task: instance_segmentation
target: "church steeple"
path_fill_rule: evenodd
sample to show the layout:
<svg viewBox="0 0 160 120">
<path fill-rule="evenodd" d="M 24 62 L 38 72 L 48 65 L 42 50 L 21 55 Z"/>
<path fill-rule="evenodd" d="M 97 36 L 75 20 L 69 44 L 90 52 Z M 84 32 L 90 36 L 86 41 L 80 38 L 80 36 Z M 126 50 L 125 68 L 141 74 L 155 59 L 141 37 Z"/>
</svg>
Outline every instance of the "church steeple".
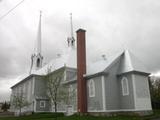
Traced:
<svg viewBox="0 0 160 120">
<path fill-rule="evenodd" d="M 30 75 L 33 71 L 37 70 L 42 67 L 43 56 L 41 54 L 41 20 L 42 12 L 40 11 L 39 23 L 38 30 L 37 39 L 35 45 L 34 52 L 31 56 L 31 62 Z"/>
<path fill-rule="evenodd" d="M 40 11 L 39 25 L 38 28 L 37 41 L 37 43 L 35 48 L 35 50 L 36 48 L 35 53 L 40 54 L 41 54 L 41 20 L 42 12 Z"/>
<path fill-rule="evenodd" d="M 70 47 L 74 48 L 75 46 L 75 40 L 73 34 L 73 28 L 72 17 L 72 13 L 70 13 L 70 30 L 71 28 L 70 33 L 70 37 L 67 38 L 68 46 L 69 47 Z"/>
</svg>

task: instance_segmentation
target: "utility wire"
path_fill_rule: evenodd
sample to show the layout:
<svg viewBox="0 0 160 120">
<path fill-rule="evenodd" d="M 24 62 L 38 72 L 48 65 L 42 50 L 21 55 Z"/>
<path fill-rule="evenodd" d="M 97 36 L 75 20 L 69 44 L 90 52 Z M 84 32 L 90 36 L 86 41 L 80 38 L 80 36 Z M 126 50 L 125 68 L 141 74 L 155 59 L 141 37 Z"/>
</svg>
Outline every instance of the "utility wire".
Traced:
<svg viewBox="0 0 160 120">
<path fill-rule="evenodd" d="M 26 0 L 23 0 L 21 1 L 12 8 L 5 13 L 4 15 L 0 16 L 0 20 L 1 20 L 5 17 L 11 12 L 15 9 Z"/>
</svg>

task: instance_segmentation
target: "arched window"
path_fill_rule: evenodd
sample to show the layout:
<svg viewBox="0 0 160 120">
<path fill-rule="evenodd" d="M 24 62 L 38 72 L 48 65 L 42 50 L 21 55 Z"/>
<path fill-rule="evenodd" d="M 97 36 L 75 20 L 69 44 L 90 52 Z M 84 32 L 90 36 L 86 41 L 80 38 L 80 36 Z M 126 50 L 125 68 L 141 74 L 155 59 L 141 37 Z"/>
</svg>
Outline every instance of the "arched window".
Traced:
<svg viewBox="0 0 160 120">
<path fill-rule="evenodd" d="M 124 96 L 129 95 L 129 90 L 128 83 L 128 79 L 125 77 L 124 76 L 121 80 L 122 90 L 122 95 Z"/>
<path fill-rule="evenodd" d="M 89 82 L 89 97 L 95 97 L 95 84 L 93 79 L 92 78 Z"/>
<path fill-rule="evenodd" d="M 38 58 L 37 61 L 37 67 L 40 67 L 40 58 Z"/>
</svg>

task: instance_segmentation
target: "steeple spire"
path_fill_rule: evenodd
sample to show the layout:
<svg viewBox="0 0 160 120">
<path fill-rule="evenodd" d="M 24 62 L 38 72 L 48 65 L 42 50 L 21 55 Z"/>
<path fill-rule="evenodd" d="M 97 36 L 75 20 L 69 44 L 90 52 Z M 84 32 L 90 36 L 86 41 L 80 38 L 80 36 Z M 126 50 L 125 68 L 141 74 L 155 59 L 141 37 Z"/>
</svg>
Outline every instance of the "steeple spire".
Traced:
<svg viewBox="0 0 160 120">
<path fill-rule="evenodd" d="M 70 19 L 71 31 L 71 36 L 73 39 L 73 28 L 72 17 L 72 13 L 70 13 Z"/>
<path fill-rule="evenodd" d="M 75 47 L 75 40 L 73 34 L 73 28 L 72 17 L 72 13 L 70 13 L 70 28 L 71 26 L 70 30 L 71 34 L 70 32 L 70 37 L 67 38 L 68 46 L 69 47 Z"/>
<path fill-rule="evenodd" d="M 41 21 L 42 11 L 40 11 L 39 23 L 38 28 L 37 40 L 36 41 L 35 48 L 34 52 L 31 57 L 31 63 L 30 74 L 34 72 L 36 70 L 37 70 L 42 67 L 42 63 L 43 57 L 41 54 Z"/>
<path fill-rule="evenodd" d="M 37 39 L 36 48 L 34 49 L 36 49 L 35 53 L 37 54 L 41 54 L 41 21 L 42 11 L 40 11 L 39 23 L 38 30 Z"/>
</svg>

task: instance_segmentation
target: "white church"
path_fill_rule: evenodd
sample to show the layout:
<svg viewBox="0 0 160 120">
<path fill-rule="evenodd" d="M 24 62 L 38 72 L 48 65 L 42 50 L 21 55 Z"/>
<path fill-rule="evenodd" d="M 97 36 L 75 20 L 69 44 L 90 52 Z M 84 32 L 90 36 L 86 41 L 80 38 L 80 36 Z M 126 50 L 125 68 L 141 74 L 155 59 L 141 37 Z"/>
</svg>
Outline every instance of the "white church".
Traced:
<svg viewBox="0 0 160 120">
<path fill-rule="evenodd" d="M 18 111 L 12 104 L 13 97 L 17 95 L 21 92 L 23 92 L 23 94 L 26 99 L 30 104 L 22 108 L 22 112 L 53 112 L 54 108 L 47 94 L 47 82 L 44 78 L 47 74 L 48 67 L 52 68 L 51 71 L 53 75 L 58 71 L 63 68 L 65 69 L 63 79 L 61 84 L 68 86 L 69 90 L 76 89 L 76 95 L 72 99 L 69 105 L 72 112 L 76 112 L 92 114 L 105 115 L 112 113 L 123 113 L 127 112 L 141 114 L 150 114 L 152 111 L 150 95 L 148 79 L 149 73 L 146 69 L 142 62 L 138 60 L 134 54 L 127 50 L 125 50 L 116 54 L 111 57 L 106 59 L 105 56 L 100 60 L 95 62 L 86 62 L 86 52 L 85 37 L 86 31 L 82 29 L 76 31 L 77 35 L 77 39 L 75 40 L 72 33 L 68 40 L 67 39 L 68 48 L 66 51 L 55 59 L 54 59 L 47 64 L 43 65 L 43 56 L 41 52 L 41 14 L 40 17 L 38 33 L 39 36 L 37 40 L 36 49 L 32 55 L 31 58 L 32 63 L 30 73 L 13 86 L 11 87 L 12 91 L 11 96 L 11 106 L 13 113 Z M 66 112 L 66 104 L 58 104 L 58 112 Z"/>
</svg>

